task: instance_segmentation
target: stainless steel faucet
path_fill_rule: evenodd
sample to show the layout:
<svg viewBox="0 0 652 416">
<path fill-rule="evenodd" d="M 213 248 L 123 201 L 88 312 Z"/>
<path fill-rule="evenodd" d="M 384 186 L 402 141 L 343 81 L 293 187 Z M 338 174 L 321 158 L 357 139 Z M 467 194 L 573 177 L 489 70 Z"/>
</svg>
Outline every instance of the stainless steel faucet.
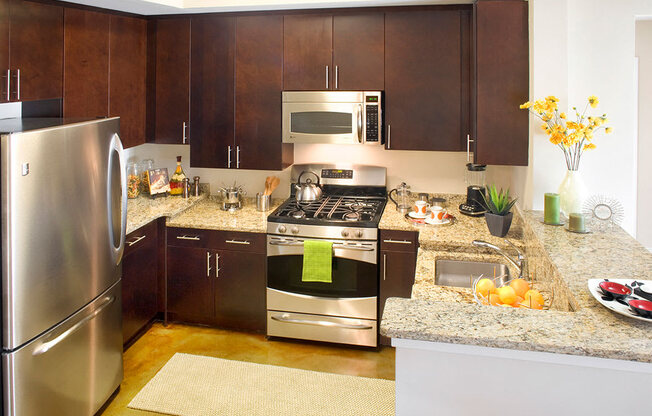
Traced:
<svg viewBox="0 0 652 416">
<path fill-rule="evenodd" d="M 526 267 L 526 258 L 524 254 L 512 243 L 508 239 L 503 240 L 510 246 L 516 250 L 517 254 L 517 258 L 516 260 L 499 247 L 490 243 L 480 240 L 474 240 L 472 243 L 474 246 L 488 248 L 493 250 L 504 257 L 504 258 L 518 270 L 519 274 L 519 278 L 524 278 L 523 272 Z"/>
</svg>

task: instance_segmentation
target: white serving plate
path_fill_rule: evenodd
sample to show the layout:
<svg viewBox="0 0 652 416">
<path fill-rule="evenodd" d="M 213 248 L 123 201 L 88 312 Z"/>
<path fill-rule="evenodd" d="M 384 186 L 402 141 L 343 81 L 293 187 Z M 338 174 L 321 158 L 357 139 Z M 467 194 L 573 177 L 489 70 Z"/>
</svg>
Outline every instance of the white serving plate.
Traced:
<svg viewBox="0 0 652 416">
<path fill-rule="evenodd" d="M 606 308 L 621 315 L 647 322 L 652 322 L 652 319 L 643 317 L 633 312 L 628 305 L 626 306 L 615 300 L 607 301 L 603 300 L 603 295 L 598 284 L 606 279 L 589 279 L 587 283 L 590 292 L 599 303 Z M 631 286 L 634 281 L 645 284 L 647 288 L 652 287 L 652 281 L 648 280 L 617 279 L 616 279 L 608 279 L 609 281 L 626 285 Z M 633 294 L 632 297 L 640 299 L 648 300 Z"/>
</svg>

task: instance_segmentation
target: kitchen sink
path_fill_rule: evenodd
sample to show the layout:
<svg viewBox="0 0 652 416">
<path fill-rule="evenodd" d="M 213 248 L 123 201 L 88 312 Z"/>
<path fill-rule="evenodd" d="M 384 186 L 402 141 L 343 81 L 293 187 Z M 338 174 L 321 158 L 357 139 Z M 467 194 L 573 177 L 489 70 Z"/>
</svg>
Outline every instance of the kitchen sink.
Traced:
<svg viewBox="0 0 652 416">
<path fill-rule="evenodd" d="M 495 276 L 503 276 L 501 279 L 496 281 L 496 286 L 500 286 L 510 279 L 510 273 L 507 265 L 499 263 L 470 261 L 446 260 L 437 260 L 435 270 L 435 284 L 445 286 L 449 286 L 471 288 L 473 284 L 473 280 L 482 275 L 489 278 L 493 278 L 495 269 Z"/>
</svg>

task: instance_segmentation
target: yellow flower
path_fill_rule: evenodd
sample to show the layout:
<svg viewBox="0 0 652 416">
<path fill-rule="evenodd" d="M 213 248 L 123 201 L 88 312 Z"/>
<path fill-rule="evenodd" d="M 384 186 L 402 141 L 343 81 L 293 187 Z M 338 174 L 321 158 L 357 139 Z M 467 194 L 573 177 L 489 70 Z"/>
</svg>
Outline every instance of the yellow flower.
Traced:
<svg viewBox="0 0 652 416">
<path fill-rule="evenodd" d="M 559 113 L 561 114 L 559 115 L 561 119 L 566 119 L 567 117 L 566 113 L 562 112 L 563 113 Z"/>
<path fill-rule="evenodd" d="M 595 96 L 593 95 L 588 97 L 588 101 L 592 108 L 596 108 L 599 102 L 598 98 Z"/>
<path fill-rule="evenodd" d="M 541 127 L 542 130 L 547 131 L 548 131 L 548 125 L 546 124 L 542 124 Z"/>
<path fill-rule="evenodd" d="M 550 142 L 556 145 L 560 144 L 563 140 L 565 136 L 561 133 L 556 132 L 552 134 L 549 140 L 550 140 Z"/>
<path fill-rule="evenodd" d="M 559 102 L 559 99 L 554 96 L 549 96 L 545 98 L 546 100 L 546 101 L 554 103 Z"/>
<path fill-rule="evenodd" d="M 610 134 L 613 132 L 613 128 L 612 127 L 608 127 L 605 129 L 605 133 Z"/>
<path fill-rule="evenodd" d="M 567 122 L 567 126 L 570 130 L 571 129 L 575 130 L 579 128 L 579 125 L 576 123 L 572 121 L 569 121 Z"/>
<path fill-rule="evenodd" d="M 588 150 L 595 149 L 596 147 L 596 145 L 592 143 L 588 143 L 590 144 L 587 144 L 583 146 L 583 150 Z"/>
<path fill-rule="evenodd" d="M 525 109 L 530 108 L 533 104 L 529 101 L 524 103 L 519 106 L 520 109 Z"/>
</svg>

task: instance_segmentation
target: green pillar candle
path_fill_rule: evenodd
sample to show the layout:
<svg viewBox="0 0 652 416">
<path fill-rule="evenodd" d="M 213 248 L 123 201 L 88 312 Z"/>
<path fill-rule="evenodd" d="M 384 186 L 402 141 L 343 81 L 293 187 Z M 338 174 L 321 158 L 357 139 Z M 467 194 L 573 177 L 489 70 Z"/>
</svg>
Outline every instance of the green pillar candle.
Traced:
<svg viewBox="0 0 652 416">
<path fill-rule="evenodd" d="M 581 232 L 585 232 L 585 225 L 584 216 L 580 213 L 570 213 L 569 216 L 569 222 L 568 227 L 570 231 Z"/>
<path fill-rule="evenodd" d="M 560 198 L 559 194 L 555 193 L 545 193 L 544 198 L 544 222 L 548 224 L 560 224 Z"/>
</svg>

